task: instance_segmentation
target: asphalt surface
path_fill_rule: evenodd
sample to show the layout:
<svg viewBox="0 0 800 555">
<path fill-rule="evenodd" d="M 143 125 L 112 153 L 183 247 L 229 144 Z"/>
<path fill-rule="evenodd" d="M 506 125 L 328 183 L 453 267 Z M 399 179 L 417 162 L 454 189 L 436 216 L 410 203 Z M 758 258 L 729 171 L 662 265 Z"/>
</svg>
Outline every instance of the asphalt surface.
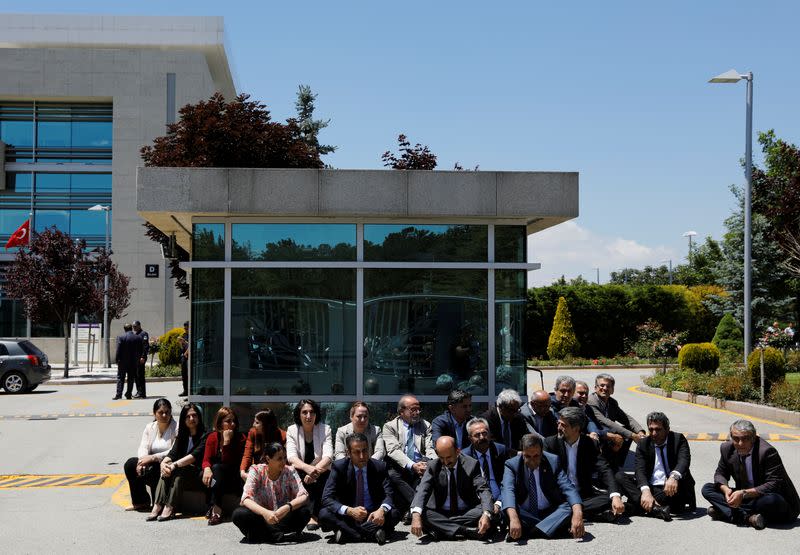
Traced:
<svg viewBox="0 0 800 555">
<path fill-rule="evenodd" d="M 115 389 L 109 384 L 43 385 L 34 393 L 16 396 L 0 394 L 0 442 L 4 450 L 0 462 L 0 542 L 4 553 L 101 553 L 140 553 L 156 549 L 176 553 L 254 552 L 275 549 L 270 545 L 253 546 L 240 543 L 241 534 L 230 522 L 210 528 L 203 519 L 179 519 L 165 523 L 146 523 L 142 513 L 125 512 L 121 507 L 127 503 L 127 485 L 120 476 L 125 459 L 134 455 L 143 428 L 151 419 L 152 401 L 162 395 L 176 402 L 179 382 L 148 383 L 149 400 L 111 401 Z M 571 551 L 583 553 L 631 552 L 666 553 L 701 550 L 708 553 L 770 549 L 770 553 L 797 553 L 800 537 L 800 525 L 761 531 L 711 521 L 705 514 L 706 503 L 699 494 L 703 483 L 711 480 L 719 455 L 719 440 L 691 441 L 693 475 L 697 483 L 698 513 L 666 523 L 659 520 L 637 517 L 618 524 L 587 524 L 584 541 L 565 539 L 529 541 L 526 546 L 505 543 L 445 542 L 431 545 L 410 535 L 409 527 L 399 526 L 393 540 L 380 548 L 369 544 L 331 545 L 330 534 L 305 533 L 301 542 L 281 546 L 282 553 L 368 552 L 379 548 L 384 553 L 487 551 L 517 553 L 528 547 L 544 553 Z M 647 411 L 661 410 L 671 418 L 673 430 L 687 433 L 724 434 L 738 415 L 632 391 L 644 370 L 612 370 L 617 379 L 616 398 L 643 425 Z M 774 441 L 795 484 L 800 484 L 800 440 Z M 800 434 L 800 429 L 752 419 L 760 434 L 779 434 L 788 438 Z M 591 383 L 598 370 L 570 371 L 573 376 Z M 550 389 L 559 371 L 545 371 L 545 385 Z M 26 483 L 59 484 L 74 482 L 78 486 L 18 486 Z M 16 475 L 41 475 L 37 482 Z"/>
</svg>

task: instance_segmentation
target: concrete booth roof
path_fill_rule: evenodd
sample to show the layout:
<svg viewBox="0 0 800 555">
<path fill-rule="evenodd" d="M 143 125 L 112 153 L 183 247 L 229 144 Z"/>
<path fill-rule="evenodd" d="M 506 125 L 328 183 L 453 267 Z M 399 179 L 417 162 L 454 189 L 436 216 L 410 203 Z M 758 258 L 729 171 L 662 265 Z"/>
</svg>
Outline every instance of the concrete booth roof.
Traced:
<svg viewBox="0 0 800 555">
<path fill-rule="evenodd" d="M 189 234 L 193 218 L 289 218 L 298 220 L 345 219 L 354 221 L 443 222 L 455 223 L 464 221 L 525 224 L 531 234 L 578 216 L 578 172 L 491 172 L 388 170 L 296 169 L 138 167 L 137 172 L 137 210 L 140 216 L 167 234 L 175 234 L 177 242 L 186 250 L 190 250 Z"/>
</svg>

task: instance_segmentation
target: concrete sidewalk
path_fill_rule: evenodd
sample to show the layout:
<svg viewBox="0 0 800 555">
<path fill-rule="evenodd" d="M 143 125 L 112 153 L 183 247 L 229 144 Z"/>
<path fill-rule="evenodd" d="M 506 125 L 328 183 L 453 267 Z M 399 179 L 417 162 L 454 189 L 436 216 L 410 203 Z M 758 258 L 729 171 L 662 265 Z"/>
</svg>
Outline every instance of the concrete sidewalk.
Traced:
<svg viewBox="0 0 800 555">
<path fill-rule="evenodd" d="M 51 379 L 45 383 L 52 385 L 75 385 L 116 383 L 117 377 L 117 369 L 116 364 L 112 364 L 111 368 L 107 368 L 103 365 L 93 365 L 90 371 L 89 366 L 70 366 L 69 371 L 69 378 L 63 378 L 64 368 L 63 364 L 59 365 L 51 365 Z M 165 382 L 180 381 L 180 376 L 175 377 L 148 377 L 146 382 Z"/>
</svg>

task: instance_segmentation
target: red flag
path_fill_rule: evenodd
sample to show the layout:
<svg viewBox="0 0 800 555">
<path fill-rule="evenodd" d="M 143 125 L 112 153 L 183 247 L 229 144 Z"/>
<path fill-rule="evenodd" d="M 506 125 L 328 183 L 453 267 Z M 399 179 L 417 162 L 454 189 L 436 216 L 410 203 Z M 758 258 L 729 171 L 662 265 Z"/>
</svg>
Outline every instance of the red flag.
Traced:
<svg viewBox="0 0 800 555">
<path fill-rule="evenodd" d="M 30 225 L 30 220 L 26 220 L 10 237 L 5 246 L 5 250 L 11 247 L 28 245 L 29 241 Z"/>
</svg>

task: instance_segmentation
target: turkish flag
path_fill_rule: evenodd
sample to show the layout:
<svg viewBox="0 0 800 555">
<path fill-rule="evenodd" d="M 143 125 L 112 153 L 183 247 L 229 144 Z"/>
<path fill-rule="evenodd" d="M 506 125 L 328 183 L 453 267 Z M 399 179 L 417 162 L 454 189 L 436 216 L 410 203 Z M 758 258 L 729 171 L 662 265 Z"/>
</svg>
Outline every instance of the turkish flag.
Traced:
<svg viewBox="0 0 800 555">
<path fill-rule="evenodd" d="M 26 220 L 10 237 L 5 246 L 5 250 L 11 247 L 28 245 L 29 241 L 30 225 L 30 220 Z"/>
</svg>

